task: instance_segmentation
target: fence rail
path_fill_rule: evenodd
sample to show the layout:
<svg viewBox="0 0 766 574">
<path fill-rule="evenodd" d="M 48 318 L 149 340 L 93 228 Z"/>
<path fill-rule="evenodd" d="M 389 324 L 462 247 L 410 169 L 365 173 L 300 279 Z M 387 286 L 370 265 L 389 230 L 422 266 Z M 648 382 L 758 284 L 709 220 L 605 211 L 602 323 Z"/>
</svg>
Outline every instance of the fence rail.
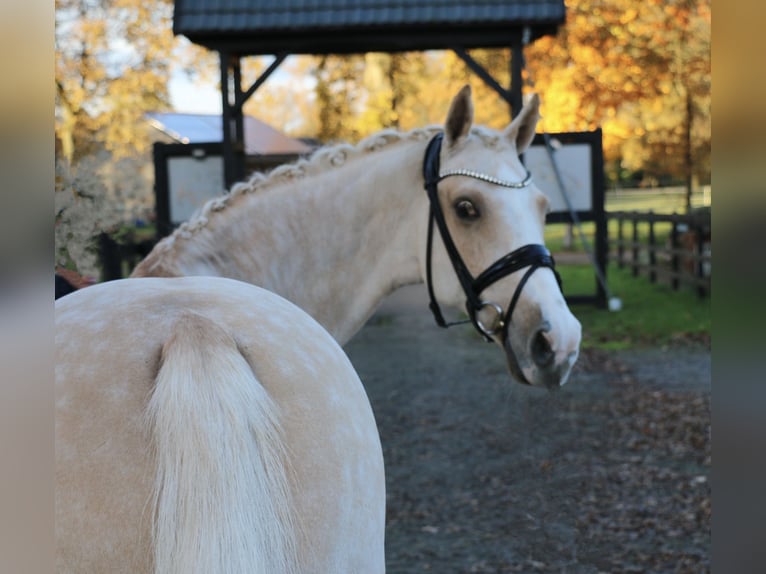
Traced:
<svg viewBox="0 0 766 574">
<path fill-rule="evenodd" d="M 693 285 L 702 298 L 710 293 L 712 265 L 710 211 L 702 211 L 689 214 L 658 214 L 651 212 L 619 211 L 607 213 L 608 219 L 616 222 L 616 237 L 610 231 L 609 244 L 610 256 L 620 268 L 631 267 L 634 276 L 646 273 L 651 282 L 668 281 L 676 291 L 683 284 Z"/>
</svg>

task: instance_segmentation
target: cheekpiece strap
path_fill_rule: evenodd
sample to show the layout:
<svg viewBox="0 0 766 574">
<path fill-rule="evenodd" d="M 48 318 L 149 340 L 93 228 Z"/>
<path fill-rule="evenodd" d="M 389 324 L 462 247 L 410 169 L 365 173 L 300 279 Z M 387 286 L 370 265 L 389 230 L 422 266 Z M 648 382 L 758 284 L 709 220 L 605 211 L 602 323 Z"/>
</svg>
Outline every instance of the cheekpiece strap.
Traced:
<svg viewBox="0 0 766 574">
<path fill-rule="evenodd" d="M 433 227 L 434 221 L 438 228 L 443 242 L 458 279 L 467 297 L 467 305 L 472 321 L 474 313 L 469 310 L 479 308 L 481 304 L 477 294 L 472 291 L 472 284 L 474 279 L 464 262 L 449 232 L 439 201 L 437 187 L 440 177 L 440 154 L 443 137 L 443 133 L 439 132 L 432 138 L 427 147 L 423 163 L 424 186 L 427 192 L 431 207 L 430 211 L 429 232 L 427 251 L 427 280 L 432 310 L 439 326 L 448 326 L 444 320 L 433 292 L 431 277 L 431 256 Z"/>
</svg>

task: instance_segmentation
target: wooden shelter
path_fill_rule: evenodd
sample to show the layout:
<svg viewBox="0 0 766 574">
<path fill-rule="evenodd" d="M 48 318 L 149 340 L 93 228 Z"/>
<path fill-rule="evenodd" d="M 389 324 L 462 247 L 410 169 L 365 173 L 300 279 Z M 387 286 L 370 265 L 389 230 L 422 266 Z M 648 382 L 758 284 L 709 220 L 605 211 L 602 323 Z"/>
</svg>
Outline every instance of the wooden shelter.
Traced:
<svg viewBox="0 0 766 574">
<path fill-rule="evenodd" d="M 509 104 L 514 115 L 521 108 L 523 47 L 541 36 L 554 34 L 565 19 L 564 0 L 261 0 L 175 0 L 173 32 L 220 54 L 224 129 L 223 136 L 224 177 L 226 189 L 244 176 L 244 142 L 243 105 L 290 54 L 308 54 L 312 55 L 415 51 L 451 49 Z M 510 48 L 511 86 L 503 87 L 468 53 L 471 48 Z M 275 60 L 251 86 L 243 87 L 240 68 L 242 57 L 274 54 Z"/>
</svg>

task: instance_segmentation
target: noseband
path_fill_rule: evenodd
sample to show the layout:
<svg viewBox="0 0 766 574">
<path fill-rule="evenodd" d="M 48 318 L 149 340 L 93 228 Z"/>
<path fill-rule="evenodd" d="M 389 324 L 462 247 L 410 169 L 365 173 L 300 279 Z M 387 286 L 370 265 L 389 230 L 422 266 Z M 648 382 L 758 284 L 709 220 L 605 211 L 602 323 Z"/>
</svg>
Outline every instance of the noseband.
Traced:
<svg viewBox="0 0 766 574">
<path fill-rule="evenodd" d="M 438 183 L 447 177 L 458 176 L 469 177 L 504 187 L 518 189 L 526 187 L 531 183 L 531 175 L 527 170 L 526 177 L 520 182 L 508 182 L 484 174 L 462 169 L 440 173 L 440 153 L 443 137 L 443 133 L 437 133 L 427 146 L 423 164 L 424 181 L 430 204 L 426 260 L 427 285 L 430 299 L 429 306 L 439 327 L 448 327 L 455 324 L 446 322 L 435 297 L 432 282 L 431 259 L 434 221 L 438 228 L 449 257 L 466 297 L 466 310 L 472 324 L 487 341 L 491 341 L 493 335 L 502 334 L 502 340 L 506 341 L 512 314 L 525 284 L 533 272 L 540 267 L 551 268 L 561 289 L 561 280 L 550 252 L 542 244 L 527 244 L 509 253 L 492 264 L 477 277 L 473 277 L 461 257 L 449 232 L 441 205 L 438 198 Z M 499 304 L 481 299 L 481 293 L 495 282 L 525 267 L 529 268 L 518 283 L 505 314 Z M 498 317 L 492 325 L 484 325 L 477 315 L 484 308 L 492 308 Z"/>
</svg>

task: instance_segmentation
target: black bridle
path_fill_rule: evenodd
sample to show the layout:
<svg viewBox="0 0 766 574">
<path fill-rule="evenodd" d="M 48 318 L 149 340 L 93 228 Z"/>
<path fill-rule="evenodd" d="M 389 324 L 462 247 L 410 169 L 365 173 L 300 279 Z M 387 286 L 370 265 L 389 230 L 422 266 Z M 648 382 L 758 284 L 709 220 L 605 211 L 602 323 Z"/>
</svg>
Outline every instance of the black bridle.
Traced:
<svg viewBox="0 0 766 574">
<path fill-rule="evenodd" d="M 432 282 L 431 259 L 434 221 L 438 228 L 447 252 L 466 297 L 466 309 L 470 321 L 486 340 L 491 341 L 494 334 L 502 333 L 503 342 L 507 339 L 511 317 L 525 283 L 537 268 L 546 267 L 553 271 L 561 289 L 561 279 L 555 268 L 555 263 L 549 251 L 542 244 L 528 244 L 509 253 L 492 264 L 477 277 L 473 277 L 461 257 L 449 232 L 441 205 L 438 198 L 437 184 L 446 177 L 457 176 L 470 177 L 505 187 L 517 189 L 527 187 L 531 181 L 531 174 L 527 171 L 525 179 L 520 182 L 508 182 L 483 174 L 463 169 L 440 173 L 440 156 L 443 134 L 438 132 L 430 141 L 425 152 L 423 166 L 424 184 L 430 203 L 426 259 L 426 279 L 430 300 L 429 306 L 438 325 L 445 328 L 458 323 L 446 323 L 435 297 Z M 519 282 L 504 316 L 501 307 L 495 303 L 482 300 L 480 296 L 485 289 L 497 281 L 525 267 L 529 267 Z M 478 312 L 487 307 L 492 308 L 498 317 L 491 326 L 485 326 L 478 317 Z"/>
</svg>

